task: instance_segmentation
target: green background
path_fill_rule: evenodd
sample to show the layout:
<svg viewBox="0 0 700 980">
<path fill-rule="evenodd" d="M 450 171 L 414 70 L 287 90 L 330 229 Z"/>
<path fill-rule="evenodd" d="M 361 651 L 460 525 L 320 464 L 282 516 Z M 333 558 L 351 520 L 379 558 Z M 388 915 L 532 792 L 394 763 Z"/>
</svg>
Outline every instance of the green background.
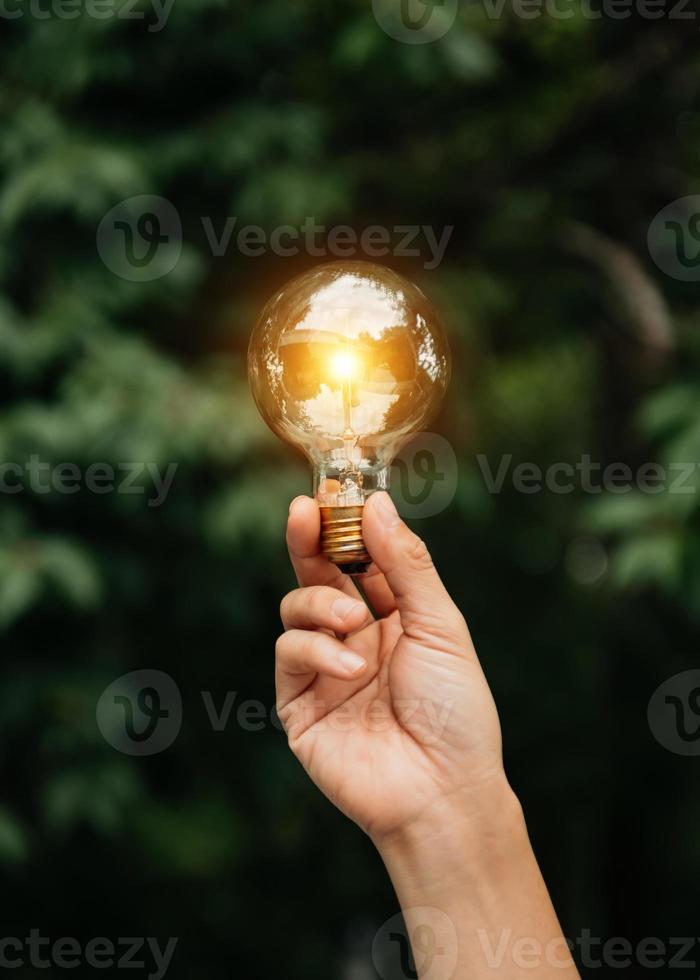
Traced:
<svg viewBox="0 0 700 980">
<path fill-rule="evenodd" d="M 200 692 L 208 690 L 219 709 L 228 690 L 271 707 L 279 598 L 293 584 L 284 548 L 284 525 L 290 497 L 308 489 L 307 466 L 265 429 L 250 399 L 245 373 L 246 340 L 269 293 L 319 258 L 211 254 L 201 217 L 272 228 L 313 216 L 318 224 L 455 226 L 443 263 L 428 271 L 421 256 L 385 260 L 420 285 L 442 313 L 454 352 L 453 384 L 435 430 L 451 442 L 459 461 L 459 485 L 447 511 L 415 523 L 468 621 L 501 713 L 508 770 L 568 936 L 693 936 L 700 855 L 698 761 L 669 753 L 654 740 L 645 716 L 650 695 L 666 677 L 696 665 L 700 606 L 700 521 L 694 475 L 691 494 L 519 493 L 508 480 L 500 494 L 489 494 L 476 459 L 552 462 L 692 462 L 700 458 L 700 289 L 659 271 L 648 254 L 647 229 L 658 210 L 698 186 L 700 131 L 697 26 L 688 20 L 588 18 L 570 1 L 571 18 L 491 16 L 481 3 L 461 3 L 454 27 L 432 44 L 401 44 L 381 30 L 368 3 L 176 1 L 162 31 L 147 6 L 143 20 L 31 15 L 4 21 L 0 98 L 0 459 L 25 465 L 33 454 L 50 463 L 178 463 L 164 506 L 149 508 L 145 494 L 21 492 L 0 497 L 0 703 L 2 936 L 136 936 L 181 937 L 169 975 L 184 978 L 274 977 L 372 980 L 371 937 L 397 906 L 372 845 L 313 788 L 269 719 L 259 732 L 246 731 L 231 717 L 224 731 L 213 731 Z M 102 738 L 94 720 L 98 696 L 116 677 L 141 667 L 167 671 L 183 692 L 183 729 L 172 747 L 147 759 L 122 755 Z M 95 234 L 102 217 L 124 198 L 156 194 L 174 203 L 182 221 L 183 251 L 173 270 L 157 280 L 136 283 L 114 275 L 99 258 Z M 28 966 L 14 975 L 47 975 Z"/>
</svg>

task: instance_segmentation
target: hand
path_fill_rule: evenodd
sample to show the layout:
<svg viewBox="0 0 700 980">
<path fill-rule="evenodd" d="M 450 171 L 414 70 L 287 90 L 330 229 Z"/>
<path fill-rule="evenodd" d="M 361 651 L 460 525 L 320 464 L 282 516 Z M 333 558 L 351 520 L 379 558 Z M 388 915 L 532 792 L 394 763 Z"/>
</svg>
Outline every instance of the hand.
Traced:
<svg viewBox="0 0 700 980">
<path fill-rule="evenodd" d="M 502 961 L 498 975 L 509 979 L 523 976 L 519 942 L 536 943 L 549 955 L 538 967 L 537 977 L 578 977 L 530 845 L 521 810 L 503 774 L 500 729 L 495 707 L 472 645 L 466 623 L 442 585 L 423 543 L 402 523 L 387 493 L 374 493 L 364 506 L 363 537 L 374 562 L 361 584 L 379 618 L 375 620 L 351 581 L 319 553 L 320 512 L 314 500 L 297 497 L 289 511 L 288 545 L 300 586 L 282 601 L 283 634 L 276 645 L 278 711 L 293 750 L 315 782 L 336 805 L 368 832 L 378 847 L 395 886 L 412 941 L 429 928 L 445 974 L 437 974 L 419 944 L 414 945 L 417 974 L 422 977 L 444 975 L 457 980 L 488 980 L 494 967 L 483 946 L 484 940 L 498 944 Z"/>
<path fill-rule="evenodd" d="M 465 620 L 446 592 L 423 542 L 403 523 L 387 493 L 373 493 L 364 507 L 363 537 L 374 562 L 361 584 L 379 619 L 375 620 L 350 579 L 319 552 L 320 514 L 314 499 L 298 497 L 290 508 L 287 542 L 300 587 L 286 596 L 280 607 L 285 631 L 276 644 L 277 709 L 296 757 L 328 798 L 380 844 L 448 803 L 463 814 L 478 805 L 485 787 L 507 785 L 503 774 L 500 729 L 495 706 L 472 644 Z"/>
</svg>

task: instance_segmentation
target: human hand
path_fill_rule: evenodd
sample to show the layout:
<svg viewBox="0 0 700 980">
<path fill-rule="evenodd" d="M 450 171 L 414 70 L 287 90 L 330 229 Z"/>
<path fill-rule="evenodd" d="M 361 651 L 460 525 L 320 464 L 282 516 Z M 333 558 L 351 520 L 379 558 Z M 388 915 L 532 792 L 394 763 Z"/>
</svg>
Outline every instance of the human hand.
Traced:
<svg viewBox="0 0 700 980">
<path fill-rule="evenodd" d="M 463 815 L 478 807 L 494 786 L 507 786 L 502 765 L 500 726 L 493 700 L 473 647 L 465 620 L 445 590 L 423 542 L 403 523 L 387 493 L 374 493 L 364 506 L 363 537 L 374 563 L 360 581 L 379 619 L 374 619 L 350 578 L 323 557 L 319 548 L 320 514 L 315 500 L 299 496 L 291 505 L 286 539 L 300 588 L 286 595 L 280 607 L 284 629 L 276 648 L 277 709 L 295 755 L 324 794 L 379 844 L 447 807 Z"/>
</svg>

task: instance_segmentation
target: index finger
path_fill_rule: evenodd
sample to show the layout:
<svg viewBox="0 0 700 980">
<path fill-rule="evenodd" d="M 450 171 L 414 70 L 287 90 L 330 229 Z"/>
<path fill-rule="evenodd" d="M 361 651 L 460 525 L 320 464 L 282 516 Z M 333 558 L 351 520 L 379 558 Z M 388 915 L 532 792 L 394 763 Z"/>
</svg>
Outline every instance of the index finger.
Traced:
<svg viewBox="0 0 700 980">
<path fill-rule="evenodd" d="M 320 512 L 317 502 L 309 497 L 301 496 L 292 501 L 287 528 L 287 543 L 290 557 L 300 586 L 323 585 L 338 589 L 355 598 L 363 598 L 350 577 L 322 554 L 320 544 Z M 396 606 L 393 594 L 380 570 L 372 565 L 362 579 L 362 587 L 373 607 L 380 616 L 388 615 Z"/>
</svg>

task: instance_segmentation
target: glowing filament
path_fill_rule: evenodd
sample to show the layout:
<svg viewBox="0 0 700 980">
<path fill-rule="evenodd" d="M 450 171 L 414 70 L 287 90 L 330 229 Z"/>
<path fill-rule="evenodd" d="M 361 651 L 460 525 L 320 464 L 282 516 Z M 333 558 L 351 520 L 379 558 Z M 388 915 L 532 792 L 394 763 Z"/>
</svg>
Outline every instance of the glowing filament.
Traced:
<svg viewBox="0 0 700 980">
<path fill-rule="evenodd" d="M 331 359 L 331 371 L 335 379 L 341 381 L 350 381 L 357 375 L 358 369 L 358 361 L 356 355 L 351 352 L 343 351 L 334 355 Z"/>
</svg>

